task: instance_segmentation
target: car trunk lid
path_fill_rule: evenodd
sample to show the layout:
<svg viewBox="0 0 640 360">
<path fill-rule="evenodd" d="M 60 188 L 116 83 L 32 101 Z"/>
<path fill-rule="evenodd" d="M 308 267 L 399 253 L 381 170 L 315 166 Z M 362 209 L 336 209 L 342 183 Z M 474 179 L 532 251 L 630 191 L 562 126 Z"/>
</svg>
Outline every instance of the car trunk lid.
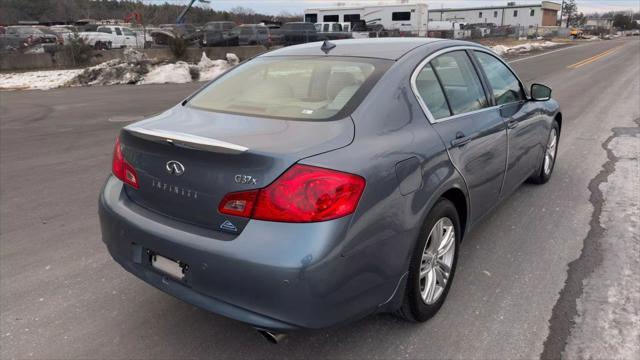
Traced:
<svg viewBox="0 0 640 360">
<path fill-rule="evenodd" d="M 354 125 L 350 118 L 333 121 L 305 121 L 270 119 L 212 112 L 178 106 L 158 116 L 123 128 L 121 139 L 125 159 L 136 169 L 140 189 L 126 188 L 126 192 L 132 201 L 148 209 L 188 223 L 234 234 L 239 234 L 249 220 L 243 218 L 220 214 L 216 208 L 227 193 L 265 187 L 292 165 L 300 159 L 349 145 L 354 135 Z"/>
</svg>

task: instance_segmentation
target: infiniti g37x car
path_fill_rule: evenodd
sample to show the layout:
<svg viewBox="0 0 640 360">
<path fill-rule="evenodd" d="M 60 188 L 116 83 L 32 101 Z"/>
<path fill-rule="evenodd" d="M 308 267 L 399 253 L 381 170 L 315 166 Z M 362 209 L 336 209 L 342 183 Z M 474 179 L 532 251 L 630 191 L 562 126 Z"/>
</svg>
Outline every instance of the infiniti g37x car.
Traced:
<svg viewBox="0 0 640 360">
<path fill-rule="evenodd" d="M 282 332 L 304 328 L 321 328 L 351 321 L 373 313 L 393 312 L 411 321 L 426 321 L 443 305 L 454 276 L 461 240 L 479 220 L 526 181 L 547 183 L 553 171 L 563 118 L 549 88 L 535 83 L 527 90 L 511 68 L 491 51 L 474 43 L 431 39 L 361 39 L 294 46 L 263 54 L 230 70 L 176 106 L 159 115 L 124 127 L 115 143 L 112 174 L 107 180 L 98 202 L 103 240 L 113 258 L 130 272 L 150 284 L 186 302 L 264 330 Z"/>
</svg>

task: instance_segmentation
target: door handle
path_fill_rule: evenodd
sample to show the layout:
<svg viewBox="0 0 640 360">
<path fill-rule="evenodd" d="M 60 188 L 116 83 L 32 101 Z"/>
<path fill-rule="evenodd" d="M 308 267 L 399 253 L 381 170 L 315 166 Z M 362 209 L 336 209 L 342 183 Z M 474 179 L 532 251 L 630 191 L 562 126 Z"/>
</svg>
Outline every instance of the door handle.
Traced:
<svg viewBox="0 0 640 360">
<path fill-rule="evenodd" d="M 457 132 L 456 134 L 456 138 L 450 142 L 453 147 L 460 147 L 465 145 L 472 141 L 473 137 L 469 136 L 465 136 L 463 132 Z"/>
<path fill-rule="evenodd" d="M 519 121 L 515 120 L 510 120 L 507 124 L 508 129 L 513 129 L 515 128 L 519 125 Z"/>
</svg>

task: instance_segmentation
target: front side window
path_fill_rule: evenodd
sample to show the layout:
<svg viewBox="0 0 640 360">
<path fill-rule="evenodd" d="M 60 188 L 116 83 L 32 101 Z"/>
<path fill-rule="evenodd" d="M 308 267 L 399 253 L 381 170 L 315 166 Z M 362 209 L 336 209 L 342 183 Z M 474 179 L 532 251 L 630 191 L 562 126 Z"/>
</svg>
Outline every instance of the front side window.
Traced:
<svg viewBox="0 0 640 360">
<path fill-rule="evenodd" d="M 448 103 L 441 86 L 434 72 L 431 64 L 427 64 L 419 73 L 416 79 L 415 86 L 420 97 L 423 101 L 432 115 L 436 120 L 439 119 L 450 116 L 451 114 Z"/>
<path fill-rule="evenodd" d="M 128 36 L 135 36 L 135 35 L 130 29 L 124 28 L 122 30 L 125 35 Z"/>
<path fill-rule="evenodd" d="M 409 12 L 393 12 L 392 15 L 392 21 L 409 21 L 411 18 L 411 13 Z"/>
<path fill-rule="evenodd" d="M 211 83 L 190 101 L 190 106 L 207 110 L 257 116 L 283 118 L 297 120 L 325 120 L 344 115 L 359 103 L 391 62 L 377 59 L 322 57 L 263 57 L 251 61 L 237 67 Z"/>
<path fill-rule="evenodd" d="M 456 115 L 481 109 L 487 107 L 488 103 L 480 81 L 471 61 L 465 51 L 455 51 L 441 55 L 430 62 L 434 70 L 440 81 L 449 104 L 452 115 Z"/>
<path fill-rule="evenodd" d="M 514 10 L 513 15 L 515 17 L 519 16 L 518 15 L 518 10 Z"/>
<path fill-rule="evenodd" d="M 112 32 L 111 28 L 101 27 L 102 28 L 98 28 L 97 31 L 98 32 L 106 33 L 111 34 Z"/>
<path fill-rule="evenodd" d="M 530 11 L 530 16 L 534 16 L 535 15 L 535 11 L 536 10 L 532 9 Z"/>
<path fill-rule="evenodd" d="M 114 28 L 114 29 L 117 35 L 122 35 L 121 29 L 118 27 Z"/>
<path fill-rule="evenodd" d="M 476 57 L 486 76 L 491 87 L 494 98 L 496 101 L 497 105 L 501 105 L 513 102 L 521 101 L 525 98 L 519 82 L 515 75 L 499 60 L 493 56 L 483 52 L 475 52 Z"/>
</svg>

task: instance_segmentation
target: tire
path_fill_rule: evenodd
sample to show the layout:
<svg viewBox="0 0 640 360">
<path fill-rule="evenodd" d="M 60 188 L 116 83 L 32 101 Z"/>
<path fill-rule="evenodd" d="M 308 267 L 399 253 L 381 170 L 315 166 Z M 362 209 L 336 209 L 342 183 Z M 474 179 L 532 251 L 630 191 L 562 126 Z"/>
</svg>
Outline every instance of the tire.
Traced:
<svg viewBox="0 0 640 360">
<path fill-rule="evenodd" d="M 461 233 L 460 220 L 456 209 L 453 203 L 447 199 L 441 198 L 434 206 L 427 216 L 420 232 L 410 263 L 406 289 L 402 306 L 396 313 L 399 317 L 412 322 L 425 322 L 436 314 L 444 302 L 451 286 L 456 269 Z M 440 241 L 442 247 L 438 247 L 440 255 L 436 256 L 435 247 L 437 229 L 444 232 L 445 245 Z M 421 277 L 421 268 L 425 274 Z M 433 283 L 433 287 L 427 286 Z"/>
<path fill-rule="evenodd" d="M 548 138 L 545 148 L 545 152 L 538 169 L 534 175 L 528 181 L 535 184 L 544 184 L 548 182 L 552 175 L 557 157 L 558 145 L 560 137 L 560 130 L 558 122 L 554 120 Z M 547 162 L 551 162 L 547 167 Z"/>
</svg>

